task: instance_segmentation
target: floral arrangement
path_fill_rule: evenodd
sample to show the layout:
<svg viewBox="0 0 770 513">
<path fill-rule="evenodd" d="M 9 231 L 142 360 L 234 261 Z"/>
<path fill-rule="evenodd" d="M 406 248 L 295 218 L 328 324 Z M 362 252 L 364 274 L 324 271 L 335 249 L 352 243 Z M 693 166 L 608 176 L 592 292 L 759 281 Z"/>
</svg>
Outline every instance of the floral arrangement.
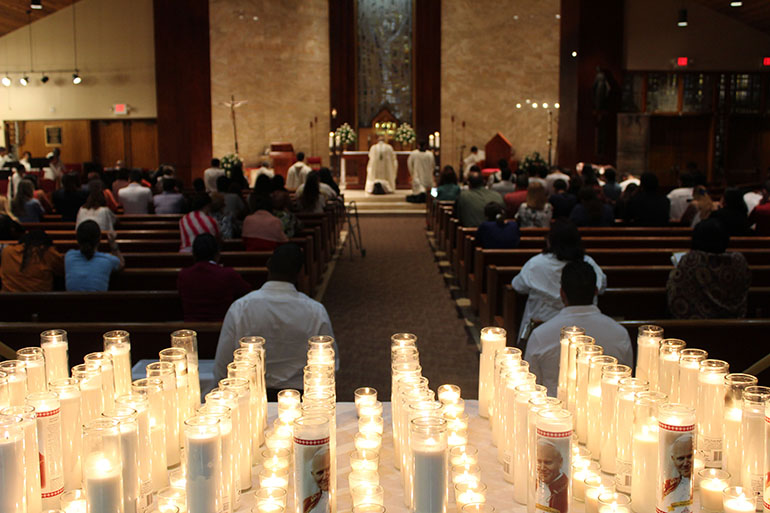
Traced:
<svg viewBox="0 0 770 513">
<path fill-rule="evenodd" d="M 229 176 L 232 169 L 238 165 L 242 165 L 242 159 L 236 154 L 227 154 L 220 159 L 220 164 L 225 171 L 227 176 Z"/>
<path fill-rule="evenodd" d="M 339 138 L 340 144 L 345 145 L 352 144 L 356 141 L 357 137 L 356 133 L 348 123 L 345 123 L 338 128 L 335 133 L 335 138 Z"/>
<path fill-rule="evenodd" d="M 416 134 L 414 129 L 407 123 L 402 123 L 397 129 L 394 136 L 395 141 L 399 142 L 403 144 L 410 144 L 415 142 L 416 138 Z"/>
<path fill-rule="evenodd" d="M 529 174 L 529 171 L 532 169 L 548 168 L 548 164 L 541 156 L 538 152 L 534 152 L 530 155 L 527 155 L 522 162 L 519 167 L 524 173 Z"/>
</svg>

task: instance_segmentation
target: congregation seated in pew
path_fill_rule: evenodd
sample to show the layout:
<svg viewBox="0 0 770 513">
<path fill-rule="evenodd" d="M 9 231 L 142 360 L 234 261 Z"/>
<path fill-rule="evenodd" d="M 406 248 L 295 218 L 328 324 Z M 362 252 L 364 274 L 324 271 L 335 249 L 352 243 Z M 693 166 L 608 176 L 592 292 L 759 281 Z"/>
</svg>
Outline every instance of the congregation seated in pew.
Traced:
<svg viewBox="0 0 770 513">
<path fill-rule="evenodd" d="M 196 237 L 202 233 L 209 233 L 218 238 L 222 236 L 216 220 L 209 213 L 212 200 L 209 195 L 204 192 L 202 193 L 197 193 L 192 197 L 191 211 L 181 218 L 179 222 L 180 240 L 180 252 L 190 252 L 192 249 L 192 244 Z"/>
<path fill-rule="evenodd" d="M 253 194 L 250 198 L 251 207 L 254 212 L 244 219 L 242 236 L 244 245 L 247 251 L 254 251 L 273 250 L 280 244 L 289 240 L 285 233 L 281 220 L 272 214 L 272 201 L 270 196 Z"/>
<path fill-rule="evenodd" d="M 21 236 L 18 243 L 6 246 L 0 256 L 0 278 L 3 292 L 43 292 L 52 291 L 54 287 L 54 276 L 64 276 L 64 257 L 53 246 L 53 241 L 43 230 L 31 230 Z"/>
<path fill-rule="evenodd" d="M 480 246 L 485 249 L 513 249 L 518 247 L 520 239 L 520 233 L 518 225 L 516 221 L 510 220 L 506 221 L 505 216 L 505 210 L 499 203 L 491 202 L 486 205 L 485 210 L 486 221 L 481 224 L 478 228 L 475 236 Z"/>
<path fill-rule="evenodd" d="M 91 220 L 95 222 L 103 232 L 114 232 L 115 228 L 116 218 L 115 214 L 108 208 L 103 192 L 103 183 L 99 180 L 92 180 L 89 184 L 89 192 L 85 202 L 78 211 L 76 219 L 76 228 L 82 224 L 85 220 Z"/>
<path fill-rule="evenodd" d="M 86 219 L 79 224 L 76 233 L 79 248 L 68 250 L 64 257 L 65 269 L 65 286 L 67 291 L 97 292 L 108 290 L 111 273 L 121 271 L 125 266 L 125 261 L 120 251 L 114 232 L 108 232 L 108 241 L 111 253 L 97 252 L 101 237 L 101 230 L 99 226 L 94 220 Z M 99 189 L 98 195 L 103 198 Z"/>
<path fill-rule="evenodd" d="M 474 166 L 468 175 L 468 189 L 460 191 L 456 201 L 456 212 L 462 226 L 469 227 L 478 227 L 485 221 L 484 210 L 487 204 L 491 202 L 504 206 L 504 202 L 501 196 L 497 192 L 484 188 L 485 183 L 479 168 Z"/>
</svg>

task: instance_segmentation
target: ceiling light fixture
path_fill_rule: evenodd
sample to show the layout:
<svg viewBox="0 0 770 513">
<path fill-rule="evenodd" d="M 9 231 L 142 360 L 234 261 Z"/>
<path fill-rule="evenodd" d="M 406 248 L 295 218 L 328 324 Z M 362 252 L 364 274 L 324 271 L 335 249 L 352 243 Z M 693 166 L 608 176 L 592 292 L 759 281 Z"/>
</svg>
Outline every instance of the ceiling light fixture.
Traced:
<svg viewBox="0 0 770 513">
<path fill-rule="evenodd" d="M 522 103 L 517 103 L 516 106 L 517 109 L 520 109 L 522 105 L 520 104 Z"/>
<path fill-rule="evenodd" d="M 73 34 L 73 59 L 75 71 L 72 77 L 72 82 L 75 86 L 82 82 L 82 77 L 79 76 L 78 64 L 77 59 L 77 38 L 76 21 L 75 0 L 73 0 L 71 6 L 72 12 Z"/>
<path fill-rule="evenodd" d="M 39 10 L 43 9 L 42 3 L 41 0 L 30 0 L 30 8 L 32 9 Z"/>
<path fill-rule="evenodd" d="M 687 27 L 688 25 L 688 16 L 687 9 L 680 9 L 679 12 L 678 17 L 677 26 L 682 27 Z"/>
<path fill-rule="evenodd" d="M 3 86 L 8 87 L 10 87 L 12 82 L 9 76 L 6 74 L 2 79 L 1 81 Z"/>
<path fill-rule="evenodd" d="M 40 82 L 44 84 L 47 83 L 49 81 L 49 77 L 43 73 L 43 74 L 40 80 L 42 81 Z"/>
<path fill-rule="evenodd" d="M 733 7 L 742 7 L 743 5 L 743 4 L 742 0 L 734 0 L 730 2 L 730 6 Z"/>
<path fill-rule="evenodd" d="M 19 80 L 20 84 L 23 86 L 27 86 L 29 83 L 29 77 L 25 75 L 23 75 Z"/>
<path fill-rule="evenodd" d="M 82 81 L 82 77 L 80 77 L 78 72 L 76 71 L 72 76 L 72 83 L 75 85 L 77 85 L 81 83 Z"/>
<path fill-rule="evenodd" d="M 556 102 L 554 105 L 555 108 L 558 109 L 560 108 L 560 103 Z"/>
</svg>

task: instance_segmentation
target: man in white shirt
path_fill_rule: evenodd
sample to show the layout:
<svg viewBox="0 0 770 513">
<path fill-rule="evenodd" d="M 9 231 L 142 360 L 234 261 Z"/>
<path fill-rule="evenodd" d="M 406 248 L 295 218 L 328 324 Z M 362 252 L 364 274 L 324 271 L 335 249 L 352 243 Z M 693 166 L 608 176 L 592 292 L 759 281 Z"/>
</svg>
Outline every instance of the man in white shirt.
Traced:
<svg viewBox="0 0 770 513">
<path fill-rule="evenodd" d="M 589 263 L 572 261 L 564 266 L 561 276 L 561 297 L 565 306 L 556 316 L 534 329 L 527 343 L 524 359 L 530 363 L 530 371 L 536 375 L 538 383 L 547 387 L 548 395 L 555 397 L 557 393 L 560 359 L 560 334 L 562 327 L 575 325 L 584 328 L 587 335 L 594 337 L 597 345 L 604 347 L 604 354 L 616 357 L 619 364 L 632 366 L 633 356 L 631 342 L 627 330 L 614 320 L 600 312 L 593 302 L 597 292 L 596 283 L 597 279 L 595 271 Z"/>
<path fill-rule="evenodd" d="M 122 205 L 126 214 L 146 214 L 150 213 L 150 208 L 153 203 L 152 191 L 147 187 L 141 186 L 142 176 L 141 171 L 135 169 L 131 171 L 129 178 L 130 182 L 129 185 L 123 188 L 118 191 L 118 200 Z"/>
<path fill-rule="evenodd" d="M 297 152 L 297 161 L 288 169 L 285 186 L 288 191 L 296 191 L 299 187 L 305 183 L 307 176 L 312 170 L 304 161 L 305 155 L 303 152 Z"/>
<path fill-rule="evenodd" d="M 203 177 L 207 194 L 208 193 L 217 192 L 217 179 L 221 176 L 225 176 L 225 170 L 220 167 L 220 160 L 215 158 L 211 159 L 211 166 L 204 171 L 204 175 Z"/>
<path fill-rule="evenodd" d="M 634 176 L 629 173 L 625 172 L 622 176 L 623 180 L 617 184 L 621 187 L 621 191 L 625 191 L 628 185 L 633 184 L 639 187 L 640 183 L 640 179 Z"/>
<path fill-rule="evenodd" d="M 463 176 L 468 176 L 466 175 L 470 172 L 470 168 L 486 160 L 485 153 L 484 151 L 480 150 L 475 146 L 472 146 L 470 150 L 470 154 L 464 158 L 463 163 Z"/>
<path fill-rule="evenodd" d="M 554 184 L 556 180 L 561 179 L 565 181 L 568 185 L 570 180 L 570 176 L 562 172 L 558 167 L 554 167 L 551 171 L 545 178 L 547 192 L 549 196 L 554 193 Z"/>
<path fill-rule="evenodd" d="M 397 158 L 394 150 L 392 146 L 386 143 L 383 136 L 379 136 L 377 143 L 371 147 L 368 155 L 367 172 L 365 187 L 365 192 L 370 193 L 374 192 L 375 184 L 379 183 L 383 189 L 385 193 L 391 193 L 395 191 L 396 187 L 396 178 L 398 166 Z"/>
<path fill-rule="evenodd" d="M 256 169 L 252 170 L 251 175 L 249 179 L 250 186 L 252 189 L 255 185 L 258 177 L 263 174 L 267 176 L 272 179 L 274 176 L 274 170 L 269 168 L 269 163 L 264 161 L 260 163 L 260 167 Z"/>
<path fill-rule="evenodd" d="M 423 195 L 421 203 L 425 201 L 425 195 L 430 192 L 433 185 L 433 175 L 435 168 L 435 155 L 431 152 L 427 150 L 427 142 L 421 141 L 418 149 L 413 150 L 409 155 L 407 161 L 407 166 L 412 178 L 412 193 L 414 196 Z"/>
<path fill-rule="evenodd" d="M 680 175 L 679 179 L 680 187 L 673 189 L 667 196 L 670 201 L 670 221 L 676 223 L 680 221 L 689 203 L 693 199 L 694 177 L 688 173 Z"/>
<path fill-rule="evenodd" d="M 303 389 L 303 371 L 307 358 L 307 339 L 313 336 L 322 335 L 333 336 L 331 322 L 324 306 L 298 291 L 295 285 L 304 260 L 299 246 L 289 242 L 278 247 L 268 262 L 268 281 L 258 290 L 250 293 L 234 302 L 228 310 L 222 326 L 215 356 L 214 375 L 217 381 L 227 376 L 227 364 L 233 360 L 233 351 L 239 347 L 239 339 L 246 336 L 261 336 L 265 338 L 266 360 L 266 385 L 269 390 L 269 396 L 284 388 Z"/>
</svg>

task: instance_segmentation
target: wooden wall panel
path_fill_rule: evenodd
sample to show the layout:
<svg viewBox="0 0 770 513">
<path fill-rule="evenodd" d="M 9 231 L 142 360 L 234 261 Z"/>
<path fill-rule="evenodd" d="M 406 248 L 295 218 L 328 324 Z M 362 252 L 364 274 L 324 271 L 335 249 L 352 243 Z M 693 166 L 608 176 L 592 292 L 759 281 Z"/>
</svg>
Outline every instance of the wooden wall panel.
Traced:
<svg viewBox="0 0 770 513">
<path fill-rule="evenodd" d="M 86 120 L 57 120 L 53 121 L 41 120 L 34 121 L 19 121 L 21 140 L 19 148 L 19 154 L 25 151 L 30 151 L 35 158 L 42 157 L 53 150 L 55 146 L 46 146 L 45 126 L 56 126 L 62 128 L 62 136 L 61 153 L 63 162 L 69 164 L 82 163 L 90 160 L 92 156 L 91 134 L 90 121 Z"/>
<path fill-rule="evenodd" d="M 157 123 L 155 120 L 135 120 L 130 123 L 130 158 L 131 166 L 152 169 L 157 168 L 159 164 L 158 157 L 158 146 Z"/>
<path fill-rule="evenodd" d="M 330 129 L 334 130 L 344 123 L 348 123 L 355 128 L 356 124 L 356 33 L 355 0 L 329 0 L 328 4 L 329 14 L 330 85 L 330 104 L 332 109 L 336 109 L 336 117 L 330 117 Z"/>
<path fill-rule="evenodd" d="M 209 0 L 154 0 L 155 58 L 156 76 L 158 149 L 159 160 L 176 166 L 179 177 L 190 185 L 193 168 L 198 172 L 209 165 L 212 154 L 211 88 L 209 32 Z"/>
<path fill-rule="evenodd" d="M 423 140 L 427 141 L 428 135 L 440 129 L 441 117 L 441 0 L 421 0 L 415 2 L 414 43 L 414 100 L 415 128 L 418 140 Z"/>
<path fill-rule="evenodd" d="M 676 186 L 679 172 L 686 168 L 688 162 L 694 162 L 700 170 L 707 170 L 709 149 L 709 140 L 711 121 L 710 116 L 653 116 L 650 122 L 650 136 L 649 169 L 657 175 L 661 186 Z"/>
<path fill-rule="evenodd" d="M 112 167 L 119 160 L 127 161 L 125 121 L 121 120 L 100 120 L 93 122 L 94 160 L 99 163 L 104 167 Z"/>
</svg>

